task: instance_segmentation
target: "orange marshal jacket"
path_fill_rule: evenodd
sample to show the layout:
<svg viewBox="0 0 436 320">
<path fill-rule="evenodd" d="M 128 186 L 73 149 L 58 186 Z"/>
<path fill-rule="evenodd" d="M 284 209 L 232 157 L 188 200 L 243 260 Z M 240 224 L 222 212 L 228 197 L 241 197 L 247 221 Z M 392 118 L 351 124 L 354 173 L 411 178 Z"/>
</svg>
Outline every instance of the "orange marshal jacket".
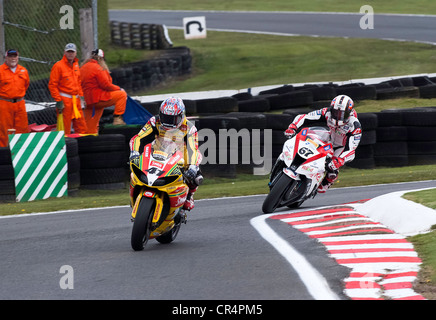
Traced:
<svg viewBox="0 0 436 320">
<path fill-rule="evenodd" d="M 17 65 L 15 73 L 11 71 L 9 67 L 5 64 L 0 66 L 0 97 L 8 99 L 13 99 L 20 98 L 24 97 L 29 86 L 29 76 L 26 68 L 19 65 Z"/>
<path fill-rule="evenodd" d="M 69 63 L 65 56 L 60 60 L 61 61 L 56 62 L 52 68 L 50 75 L 49 85 L 48 86 L 51 94 L 55 101 L 61 101 L 62 99 L 59 92 L 62 92 L 71 95 L 76 95 L 83 96 L 83 93 L 81 85 L 79 64 L 77 58 L 74 59 L 73 66 Z"/>
<path fill-rule="evenodd" d="M 96 60 L 91 60 L 83 65 L 81 69 L 81 76 L 82 86 L 84 93 L 85 100 L 87 105 L 92 105 L 97 103 L 100 101 L 107 101 L 111 99 L 110 92 L 120 90 L 120 87 L 113 84 L 112 79 L 108 71 L 104 70 L 98 63 Z"/>
</svg>

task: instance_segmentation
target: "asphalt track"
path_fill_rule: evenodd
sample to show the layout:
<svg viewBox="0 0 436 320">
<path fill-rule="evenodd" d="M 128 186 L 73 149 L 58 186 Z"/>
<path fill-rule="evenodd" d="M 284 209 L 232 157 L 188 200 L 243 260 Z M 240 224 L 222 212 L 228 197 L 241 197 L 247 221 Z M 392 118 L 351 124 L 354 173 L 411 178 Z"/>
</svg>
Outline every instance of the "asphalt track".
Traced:
<svg viewBox="0 0 436 320">
<path fill-rule="evenodd" d="M 331 37 L 373 38 L 403 41 L 415 41 L 436 44 L 436 15 L 379 14 L 375 13 L 373 21 L 373 29 L 367 28 L 362 30 L 361 25 L 368 25 L 367 20 L 362 13 L 321 13 L 311 12 L 307 13 L 301 12 L 262 12 L 202 11 L 184 11 L 110 10 L 109 14 L 110 20 L 126 22 L 157 24 L 164 24 L 170 28 L 183 28 L 183 17 L 190 17 L 205 16 L 207 30 L 233 31 L 261 33 L 284 35 L 299 35 Z"/>
<path fill-rule="evenodd" d="M 300 279 L 300 275 L 290 265 L 251 225 L 250 220 L 262 214 L 261 209 L 264 195 L 257 196 L 204 200 L 197 201 L 195 210 L 189 214 L 189 222 L 183 225 L 176 241 L 168 245 L 163 245 L 153 240 L 146 247 L 145 251 L 135 252 L 130 247 L 131 224 L 129 207 L 84 210 L 47 214 L 38 214 L 0 218 L 0 281 L 1 285 L 0 299 L 87 299 L 206 300 L 310 300 L 315 299 Z M 326 254 L 325 247 L 296 229 L 276 220 L 267 222 L 278 236 L 297 250 L 327 283 L 335 299 L 348 299 L 343 293 L 343 279 L 349 275 L 349 269 L 339 265 Z M 436 187 L 436 181 L 334 189 L 303 204 L 305 209 L 360 200 L 395 191 L 429 187 Z M 61 272 L 64 265 L 71 269 L 73 278 L 67 281 L 73 288 L 62 288 L 67 273 Z M 282 209 L 277 213 L 290 211 Z"/>
</svg>

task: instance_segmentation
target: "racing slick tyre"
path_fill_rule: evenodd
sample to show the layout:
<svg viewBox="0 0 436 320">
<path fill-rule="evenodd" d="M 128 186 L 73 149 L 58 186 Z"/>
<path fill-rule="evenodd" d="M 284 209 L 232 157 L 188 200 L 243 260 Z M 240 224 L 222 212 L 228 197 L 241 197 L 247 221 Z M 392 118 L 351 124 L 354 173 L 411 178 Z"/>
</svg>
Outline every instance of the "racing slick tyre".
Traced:
<svg viewBox="0 0 436 320">
<path fill-rule="evenodd" d="M 304 193 L 305 188 L 300 188 L 301 184 L 302 185 L 306 186 L 298 181 L 292 179 L 288 176 L 286 174 L 282 173 L 271 189 L 270 192 L 265 199 L 262 206 L 262 211 L 265 213 L 270 213 L 279 207 L 292 205 L 295 201 L 301 197 L 301 189 Z"/>
<path fill-rule="evenodd" d="M 156 239 L 159 243 L 164 244 L 168 244 L 175 240 L 175 239 L 177 236 L 180 229 L 181 225 L 180 219 L 177 219 L 180 221 L 176 222 L 175 220 L 175 224 L 173 228 L 169 231 L 160 236 L 156 237 Z"/>
<path fill-rule="evenodd" d="M 140 251 L 144 249 L 144 247 L 148 241 L 150 234 L 152 226 L 152 219 L 155 206 L 155 200 L 149 198 L 143 197 L 140 201 L 134 221 L 132 230 L 131 239 L 131 243 L 132 249 L 136 251 Z"/>
</svg>

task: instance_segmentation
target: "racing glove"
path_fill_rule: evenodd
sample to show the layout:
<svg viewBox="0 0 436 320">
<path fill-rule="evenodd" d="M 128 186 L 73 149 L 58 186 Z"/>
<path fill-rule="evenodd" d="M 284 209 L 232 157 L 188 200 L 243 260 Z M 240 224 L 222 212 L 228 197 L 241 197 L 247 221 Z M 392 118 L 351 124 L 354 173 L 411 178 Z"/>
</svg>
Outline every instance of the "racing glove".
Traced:
<svg viewBox="0 0 436 320">
<path fill-rule="evenodd" d="M 138 151 L 131 151 L 129 158 L 129 161 L 134 163 L 135 165 L 139 166 L 139 162 L 140 154 Z"/>
<path fill-rule="evenodd" d="M 296 135 L 297 131 L 297 126 L 293 123 L 291 123 L 288 128 L 284 133 L 285 136 L 289 139 Z"/>
<path fill-rule="evenodd" d="M 190 165 L 188 169 L 185 171 L 184 175 L 188 181 L 193 182 L 195 179 L 197 175 L 199 168 L 198 166 L 194 165 Z"/>
<path fill-rule="evenodd" d="M 345 160 L 339 157 L 333 157 L 331 161 L 328 165 L 328 166 L 331 171 L 335 171 L 339 169 L 340 167 L 344 165 Z"/>
<path fill-rule="evenodd" d="M 56 104 L 56 108 L 59 113 L 63 113 L 62 112 L 64 108 L 64 106 L 63 101 L 57 101 Z"/>
</svg>

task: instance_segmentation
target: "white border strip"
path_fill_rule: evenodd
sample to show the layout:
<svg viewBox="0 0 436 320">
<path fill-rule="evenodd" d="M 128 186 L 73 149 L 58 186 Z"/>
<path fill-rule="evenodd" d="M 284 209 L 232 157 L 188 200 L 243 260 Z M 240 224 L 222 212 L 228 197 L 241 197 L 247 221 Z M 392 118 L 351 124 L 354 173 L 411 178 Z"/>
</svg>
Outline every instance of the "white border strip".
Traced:
<svg viewBox="0 0 436 320">
<path fill-rule="evenodd" d="M 306 260 L 304 256 L 294 249 L 288 242 L 284 240 L 268 226 L 265 220 L 275 214 L 271 214 L 267 215 L 263 215 L 250 219 L 251 224 L 267 242 L 268 242 L 282 255 L 298 274 L 300 278 L 312 296 L 317 300 L 339 300 L 339 297 L 332 291 L 324 277 Z"/>
</svg>

